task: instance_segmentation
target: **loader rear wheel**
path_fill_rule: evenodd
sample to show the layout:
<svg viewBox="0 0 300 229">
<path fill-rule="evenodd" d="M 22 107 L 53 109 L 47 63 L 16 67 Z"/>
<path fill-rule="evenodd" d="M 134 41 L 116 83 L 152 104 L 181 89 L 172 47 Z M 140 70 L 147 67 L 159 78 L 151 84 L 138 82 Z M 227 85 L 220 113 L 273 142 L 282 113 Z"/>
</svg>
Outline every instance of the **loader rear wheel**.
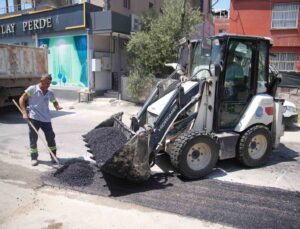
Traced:
<svg viewBox="0 0 300 229">
<path fill-rule="evenodd" d="M 180 172 L 183 177 L 190 179 L 195 179 L 203 177 L 207 175 L 211 172 L 215 165 L 218 159 L 219 146 L 214 138 L 210 135 L 200 133 L 196 131 L 189 131 L 184 133 L 177 137 L 170 151 L 171 162 L 174 167 Z"/>
<path fill-rule="evenodd" d="M 267 127 L 261 125 L 257 125 L 257 126 L 252 127 L 249 129 L 241 136 L 238 147 L 238 155 L 237 155 L 240 162 L 249 167 L 255 167 L 264 165 L 267 161 L 268 157 L 268 155 L 271 151 L 272 147 L 272 141 L 271 134 Z"/>
</svg>

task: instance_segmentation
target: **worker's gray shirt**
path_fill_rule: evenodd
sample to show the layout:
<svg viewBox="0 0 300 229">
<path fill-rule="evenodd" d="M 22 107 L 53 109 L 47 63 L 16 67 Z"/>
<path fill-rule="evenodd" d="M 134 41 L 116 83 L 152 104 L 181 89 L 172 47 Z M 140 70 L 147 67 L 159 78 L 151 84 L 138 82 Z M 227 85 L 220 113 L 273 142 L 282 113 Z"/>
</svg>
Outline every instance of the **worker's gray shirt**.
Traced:
<svg viewBox="0 0 300 229">
<path fill-rule="evenodd" d="M 53 102 L 57 101 L 56 100 L 54 96 L 54 93 L 50 90 L 47 91 L 45 95 L 43 92 L 40 88 L 39 85 L 34 85 L 29 87 L 25 90 L 26 95 L 29 97 L 28 104 L 27 108 L 29 112 L 29 118 L 43 122 L 49 122 L 51 121 L 51 117 L 49 107 L 49 101 Z"/>
</svg>

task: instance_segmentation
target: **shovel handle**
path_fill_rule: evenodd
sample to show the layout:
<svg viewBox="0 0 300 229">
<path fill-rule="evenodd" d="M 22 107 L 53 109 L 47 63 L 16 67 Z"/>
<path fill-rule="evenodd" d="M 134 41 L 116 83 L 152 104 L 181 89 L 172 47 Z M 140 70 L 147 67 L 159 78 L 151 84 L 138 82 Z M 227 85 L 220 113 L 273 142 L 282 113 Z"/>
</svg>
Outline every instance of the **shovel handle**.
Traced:
<svg viewBox="0 0 300 229">
<path fill-rule="evenodd" d="M 28 123 L 32 128 L 38 136 L 42 141 L 44 145 L 50 154 L 54 159 L 57 164 L 59 165 L 59 162 L 57 158 L 50 149 L 47 144 L 44 138 L 39 134 L 37 130 L 29 119 L 25 121 L 29 122 Z M 22 114 L 23 114 L 22 110 L 18 104 L 13 98 L 12 100 L 15 105 L 19 110 Z"/>
</svg>

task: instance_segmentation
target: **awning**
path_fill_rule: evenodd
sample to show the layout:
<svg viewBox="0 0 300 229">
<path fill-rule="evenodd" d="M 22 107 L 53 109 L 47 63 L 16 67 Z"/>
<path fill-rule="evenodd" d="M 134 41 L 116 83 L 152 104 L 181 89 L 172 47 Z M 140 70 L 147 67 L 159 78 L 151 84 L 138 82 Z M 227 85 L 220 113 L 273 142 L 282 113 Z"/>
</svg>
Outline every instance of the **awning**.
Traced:
<svg viewBox="0 0 300 229">
<path fill-rule="evenodd" d="M 300 88 L 300 72 L 280 72 L 282 75 L 282 80 L 280 84 L 279 83 L 279 87 L 296 88 Z"/>
</svg>

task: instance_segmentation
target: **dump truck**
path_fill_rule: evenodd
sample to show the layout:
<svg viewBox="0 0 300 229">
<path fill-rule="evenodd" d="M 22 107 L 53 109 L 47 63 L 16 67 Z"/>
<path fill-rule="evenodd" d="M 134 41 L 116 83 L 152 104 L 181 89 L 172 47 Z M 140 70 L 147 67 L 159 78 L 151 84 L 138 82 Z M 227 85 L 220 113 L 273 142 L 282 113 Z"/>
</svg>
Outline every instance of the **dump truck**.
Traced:
<svg viewBox="0 0 300 229">
<path fill-rule="evenodd" d="M 38 82 L 42 74 L 48 73 L 48 52 L 47 48 L 37 48 L 33 47 L 16 45 L 8 44 L 0 44 L 0 108 L 12 104 L 12 99 L 18 99 L 27 87 Z"/>
<path fill-rule="evenodd" d="M 117 177 L 136 182 L 146 181 L 151 175 L 151 167 L 155 162 L 156 156 L 161 153 L 168 153 L 171 163 L 177 172 L 187 179 L 199 179 L 211 173 L 218 160 L 236 158 L 244 165 L 248 167 L 255 167 L 264 165 L 273 149 L 278 148 L 284 129 L 282 122 L 284 100 L 276 98 L 276 91 L 281 79 L 280 74 L 269 70 L 269 50 L 273 44 L 271 38 L 225 34 L 212 37 L 205 42 L 201 41 L 193 42 L 190 47 L 187 71 L 179 64 L 173 64 L 175 70 L 168 78 L 159 82 L 138 113 L 132 117 L 130 128 L 122 122 L 122 113 L 118 113 L 101 123 L 83 137 L 92 154 L 97 156 L 101 147 L 93 147 L 99 141 L 92 136 L 97 132 L 106 131 L 108 127 L 119 130 L 127 141 L 120 145 L 119 139 L 110 138 L 110 145 L 118 145 L 115 150 L 110 152 L 110 156 L 103 160 L 99 164 L 102 171 Z M 178 81 L 177 75 L 188 75 L 187 81 Z"/>
</svg>

